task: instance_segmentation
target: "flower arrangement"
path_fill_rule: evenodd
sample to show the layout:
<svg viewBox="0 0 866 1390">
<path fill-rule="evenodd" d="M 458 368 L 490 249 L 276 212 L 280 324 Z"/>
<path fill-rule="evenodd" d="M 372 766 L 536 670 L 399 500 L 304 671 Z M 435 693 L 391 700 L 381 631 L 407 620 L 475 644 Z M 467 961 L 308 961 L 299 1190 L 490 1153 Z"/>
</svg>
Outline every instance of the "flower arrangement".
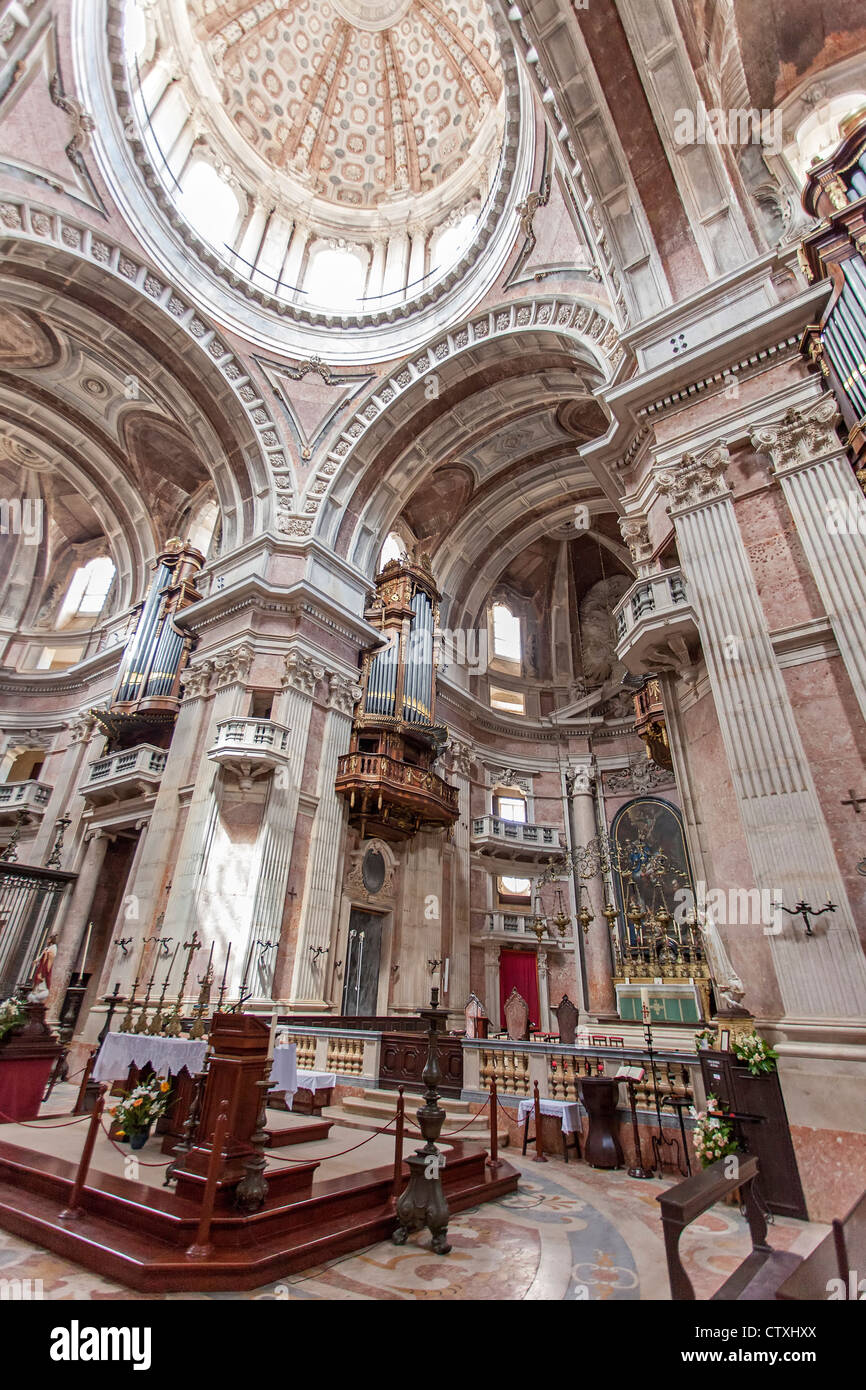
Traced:
<svg viewBox="0 0 866 1390">
<path fill-rule="evenodd" d="M 27 1022 L 29 1016 L 25 1005 L 13 996 L 0 1003 L 0 1040 L 4 1039 L 7 1033 Z"/>
<path fill-rule="evenodd" d="M 131 1090 L 110 1112 L 116 1126 L 116 1136 L 120 1138 L 130 1137 L 147 1131 L 152 1123 L 163 1114 L 167 1106 L 170 1084 L 168 1080 L 153 1075 Z"/>
<path fill-rule="evenodd" d="M 695 1150 L 703 1167 L 707 1167 L 720 1159 L 737 1152 L 739 1147 L 733 1133 L 733 1127 L 729 1119 L 718 1108 L 718 1101 L 713 1095 L 707 1095 L 707 1110 L 699 1112 L 692 1107 L 690 1112 L 695 1120 L 693 1135 Z"/>
<path fill-rule="evenodd" d="M 695 1033 L 695 1044 L 698 1050 L 712 1047 L 715 1043 L 716 1039 L 716 1030 L 711 1027 L 705 1027 Z"/>
<path fill-rule="evenodd" d="M 752 1075 L 758 1075 L 775 1071 L 778 1054 L 767 1042 L 756 1033 L 749 1033 L 735 1038 L 732 1043 L 732 1049 L 738 1060 L 747 1066 Z"/>
</svg>

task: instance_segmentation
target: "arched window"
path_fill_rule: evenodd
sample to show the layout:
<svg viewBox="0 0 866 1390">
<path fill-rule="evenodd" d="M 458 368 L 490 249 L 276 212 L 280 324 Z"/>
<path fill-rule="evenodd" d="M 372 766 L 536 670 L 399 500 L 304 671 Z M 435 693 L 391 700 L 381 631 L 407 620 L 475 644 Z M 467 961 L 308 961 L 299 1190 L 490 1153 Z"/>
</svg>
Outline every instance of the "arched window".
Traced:
<svg viewBox="0 0 866 1390">
<path fill-rule="evenodd" d="M 493 635 L 493 646 L 494 656 L 511 662 L 520 663 L 522 654 L 521 629 L 520 619 L 503 603 L 494 603 L 492 607 Z"/>
<path fill-rule="evenodd" d="M 96 557 L 74 572 L 58 619 L 62 623 L 77 617 L 96 616 L 102 611 L 115 574 L 115 566 L 109 557 Z"/>
<path fill-rule="evenodd" d="M 431 243 L 430 264 L 432 270 L 442 271 L 447 269 L 460 259 L 470 239 L 477 220 L 478 212 L 470 212 L 465 215 L 455 224 L 444 229 L 435 236 Z"/>
<path fill-rule="evenodd" d="M 379 558 L 379 570 L 383 569 L 386 564 L 393 560 L 399 560 L 405 552 L 405 544 L 397 533 L 391 532 L 387 537 L 382 547 Z"/>
<path fill-rule="evenodd" d="M 327 247 L 322 247 L 313 253 L 303 287 L 307 294 L 309 301 L 325 307 L 349 311 L 354 309 L 363 292 L 366 273 L 366 267 L 361 256 L 347 249 Z"/>
<path fill-rule="evenodd" d="M 866 106 L 866 92 L 849 92 L 818 103 L 815 108 L 797 129 L 793 144 L 787 148 L 785 152 L 799 180 L 804 182 L 811 164 L 824 159 L 835 149 L 841 139 L 840 126 L 850 115 Z"/>
<path fill-rule="evenodd" d="M 177 201 L 179 211 L 196 231 L 219 250 L 231 244 L 241 211 L 239 200 L 233 191 L 209 162 L 200 159 L 193 164 L 183 178 L 183 190 Z"/>
<path fill-rule="evenodd" d="M 497 891 L 500 902 L 512 904 L 518 904 L 531 905 L 531 880 L 509 876 L 502 876 L 497 879 Z"/>
<path fill-rule="evenodd" d="M 499 788 L 494 791 L 493 800 L 493 814 L 504 820 L 517 823 L 527 823 L 527 806 L 526 799 L 518 788 Z"/>
</svg>

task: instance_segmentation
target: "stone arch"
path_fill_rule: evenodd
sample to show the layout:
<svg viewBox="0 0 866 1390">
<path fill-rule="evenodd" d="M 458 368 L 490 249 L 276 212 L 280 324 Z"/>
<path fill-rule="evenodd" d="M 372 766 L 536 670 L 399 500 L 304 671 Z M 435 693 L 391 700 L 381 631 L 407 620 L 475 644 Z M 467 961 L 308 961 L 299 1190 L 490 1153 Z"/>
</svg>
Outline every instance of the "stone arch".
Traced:
<svg viewBox="0 0 866 1390">
<path fill-rule="evenodd" d="M 280 519 L 290 514 L 297 481 L 277 421 L 251 368 L 228 346 L 215 326 L 192 300 L 124 246 L 74 218 L 33 201 L 6 196 L 0 204 L 0 225 L 7 235 L 10 249 L 3 267 L 4 274 L 46 285 L 61 284 L 66 295 L 78 296 L 138 340 L 181 380 L 218 440 L 221 458 L 207 460 L 214 473 L 223 506 L 226 544 L 234 548 L 261 530 L 286 530 Z M 231 507 L 225 511 L 230 492 L 235 495 Z"/>
<path fill-rule="evenodd" d="M 357 546 L 352 544 L 364 498 L 364 481 L 372 465 L 385 456 L 387 440 L 408 418 L 440 400 L 442 377 L 453 378 L 467 361 L 502 362 L 504 348 L 510 358 L 520 352 L 522 344 L 557 354 L 591 377 L 594 385 L 610 379 L 624 354 L 610 312 L 597 303 L 567 296 L 548 296 L 518 301 L 475 315 L 381 378 L 366 393 L 351 416 L 346 419 L 314 476 L 310 479 L 302 503 L 302 513 L 289 520 L 290 535 L 315 535 L 357 563 Z"/>
</svg>

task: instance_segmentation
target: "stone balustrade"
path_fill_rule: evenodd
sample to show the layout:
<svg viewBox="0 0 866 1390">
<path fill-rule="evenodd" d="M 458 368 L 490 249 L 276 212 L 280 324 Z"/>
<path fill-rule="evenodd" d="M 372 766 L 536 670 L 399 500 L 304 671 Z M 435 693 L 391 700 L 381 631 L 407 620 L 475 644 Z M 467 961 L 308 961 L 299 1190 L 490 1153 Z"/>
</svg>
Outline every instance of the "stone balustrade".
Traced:
<svg viewBox="0 0 866 1390">
<path fill-rule="evenodd" d="M 658 666 L 657 651 L 677 637 L 687 642 L 698 638 L 698 621 L 689 600 L 682 572 L 678 567 L 640 578 L 630 587 L 613 610 L 618 656 L 633 673 L 644 674 L 652 673 Z"/>
<path fill-rule="evenodd" d="M 563 846 L 561 831 L 555 825 L 511 821 L 492 814 L 473 818 L 470 835 L 472 848 L 483 853 L 518 859 L 545 859 L 560 852 Z"/>
<path fill-rule="evenodd" d="M 35 817 L 41 818 L 53 792 L 53 786 L 33 780 L 8 783 L 0 785 L 0 824 L 16 820 L 19 811 L 26 812 L 31 819 Z"/>
<path fill-rule="evenodd" d="M 145 743 L 112 754 L 96 760 L 89 765 L 85 782 L 79 789 L 81 795 L 93 805 L 155 793 L 161 781 L 168 755 L 167 750 Z"/>
</svg>

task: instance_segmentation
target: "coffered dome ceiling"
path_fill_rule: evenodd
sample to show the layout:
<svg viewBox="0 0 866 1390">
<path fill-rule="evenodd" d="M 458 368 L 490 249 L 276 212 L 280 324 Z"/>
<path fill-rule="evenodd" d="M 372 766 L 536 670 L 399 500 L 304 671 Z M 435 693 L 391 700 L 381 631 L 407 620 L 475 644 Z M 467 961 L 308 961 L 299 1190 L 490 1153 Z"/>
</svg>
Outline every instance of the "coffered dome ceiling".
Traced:
<svg viewBox="0 0 866 1390">
<path fill-rule="evenodd" d="M 240 136 L 272 169 L 302 183 L 318 197 L 343 207 L 368 209 L 465 181 L 459 175 L 478 145 L 487 161 L 502 87 L 498 48 L 484 0 L 292 0 L 285 5 L 238 0 L 216 5 L 209 0 L 187 0 L 191 28 L 202 43 L 225 110 Z"/>
</svg>

